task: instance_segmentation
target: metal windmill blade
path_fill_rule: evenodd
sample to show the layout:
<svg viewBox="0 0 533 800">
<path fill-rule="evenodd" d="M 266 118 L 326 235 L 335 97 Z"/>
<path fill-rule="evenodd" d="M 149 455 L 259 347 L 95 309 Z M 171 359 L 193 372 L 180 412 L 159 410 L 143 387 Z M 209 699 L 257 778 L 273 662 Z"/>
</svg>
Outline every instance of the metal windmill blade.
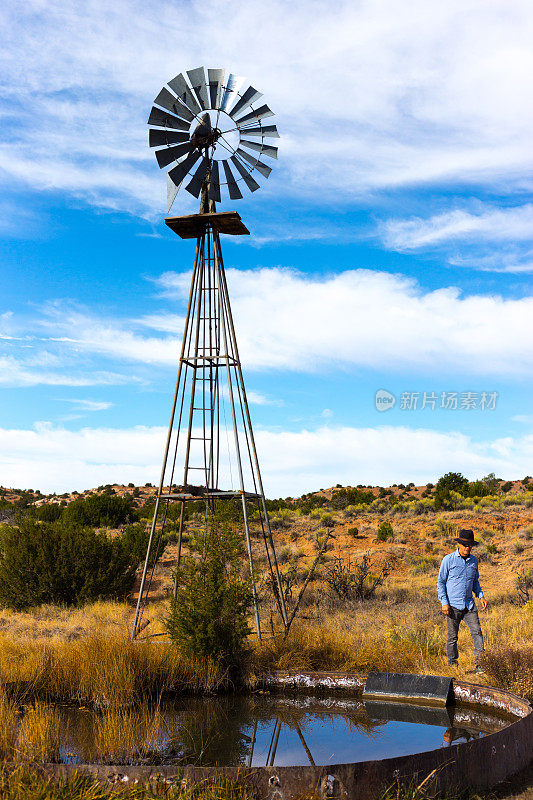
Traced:
<svg viewBox="0 0 533 800">
<path fill-rule="evenodd" d="M 241 126 L 245 123 L 251 121 L 255 121 L 275 115 L 267 105 L 263 105 L 258 109 L 247 114 L 239 119 L 236 119 L 236 125 Z"/>
<path fill-rule="evenodd" d="M 275 159 L 277 159 L 278 148 L 269 145 L 263 144 L 259 144 L 255 142 L 248 141 L 241 138 L 241 146 L 245 147 L 249 149 L 257 151 L 261 154 L 263 154 Z"/>
<path fill-rule="evenodd" d="M 209 161 L 207 158 L 203 158 L 200 165 L 195 172 L 191 181 L 185 188 L 198 199 L 200 195 L 209 166 Z"/>
<path fill-rule="evenodd" d="M 238 186 L 234 176 L 229 165 L 229 161 L 224 161 L 223 164 L 226 180 L 226 184 L 228 188 L 230 199 L 242 199 L 243 196 Z"/>
<path fill-rule="evenodd" d="M 158 105 L 168 110 L 177 116 L 186 120 L 190 120 L 194 119 L 194 115 L 186 105 L 173 95 L 165 88 L 163 88 L 155 99 L 154 104 Z"/>
<path fill-rule="evenodd" d="M 189 142 L 189 132 L 151 129 L 149 133 L 149 147 L 159 147 L 179 143 Z"/>
<path fill-rule="evenodd" d="M 269 177 L 271 168 L 262 162 L 262 156 L 277 160 L 278 148 L 266 143 L 266 139 L 280 138 L 275 125 L 264 125 L 262 120 L 274 115 L 268 105 L 257 105 L 263 95 L 243 78 L 216 68 L 206 68 L 202 66 L 176 75 L 157 95 L 148 120 L 150 126 L 149 145 L 154 148 L 159 168 L 169 168 L 167 175 L 167 194 L 169 211 L 181 185 L 194 197 L 199 198 L 205 186 L 210 200 L 216 203 L 221 201 L 223 188 L 231 200 L 242 199 L 244 187 L 253 193 L 260 187 L 254 175 L 258 174 L 265 178 Z"/>
<path fill-rule="evenodd" d="M 224 69 L 208 69 L 208 79 L 210 103 L 212 108 L 219 108 L 221 101 L 223 89 Z"/>
<path fill-rule="evenodd" d="M 226 112 L 229 105 L 234 102 L 238 95 L 238 91 L 244 82 L 244 78 L 229 73 L 220 104 L 221 111 Z"/>
<path fill-rule="evenodd" d="M 204 67 L 200 67 L 193 70 L 187 71 L 187 75 L 191 84 L 192 88 L 199 103 L 202 109 L 206 109 L 210 107 L 210 101 L 207 92 L 207 82 Z"/>
<path fill-rule="evenodd" d="M 249 87 L 234 105 L 228 113 L 235 119 L 241 111 L 244 110 L 250 106 L 258 99 L 263 96 L 263 95 L 252 87 Z"/>
<path fill-rule="evenodd" d="M 153 107 L 148 120 L 148 124 L 160 127 L 170 128 L 177 130 L 188 131 L 190 127 L 190 122 L 188 122 L 184 119 L 177 118 L 171 114 L 156 107 Z"/>
<path fill-rule="evenodd" d="M 268 178 L 271 172 L 271 168 L 261 162 L 255 157 L 250 155 L 240 148 L 238 148 L 236 154 L 247 161 L 251 166 L 259 171 L 263 175 Z"/>
<path fill-rule="evenodd" d="M 201 109 L 191 91 L 191 90 L 182 74 L 180 73 L 167 83 L 168 85 L 181 101 L 192 113 L 191 119 L 201 111 Z"/>
<path fill-rule="evenodd" d="M 242 135 L 251 136 L 255 137 L 256 136 L 271 138 L 279 138 L 279 134 L 275 125 L 269 126 L 254 125 L 246 126 L 238 126 L 239 130 Z"/>
<path fill-rule="evenodd" d="M 234 156 L 231 159 L 231 161 L 239 173 L 241 177 L 246 184 L 252 193 L 253 192 L 260 188 L 259 184 L 251 177 L 250 173 L 242 163 Z"/>
</svg>

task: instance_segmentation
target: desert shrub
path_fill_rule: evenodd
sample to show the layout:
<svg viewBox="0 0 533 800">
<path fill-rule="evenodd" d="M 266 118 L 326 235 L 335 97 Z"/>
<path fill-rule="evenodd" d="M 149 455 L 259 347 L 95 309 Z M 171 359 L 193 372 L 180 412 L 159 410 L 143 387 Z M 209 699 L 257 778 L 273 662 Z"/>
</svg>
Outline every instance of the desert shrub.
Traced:
<svg viewBox="0 0 533 800">
<path fill-rule="evenodd" d="M 189 541 L 189 555 L 183 558 L 177 573 L 177 595 L 171 602 L 166 624 L 171 640 L 185 654 L 195 657 L 207 658 L 234 670 L 238 670 L 242 662 L 246 638 L 249 634 L 248 617 L 252 602 L 252 597 L 248 582 L 241 578 L 240 572 L 244 554 L 242 540 L 234 526 L 217 524 L 211 521 L 198 539 Z"/>
<path fill-rule="evenodd" d="M 382 585 L 391 572 L 391 563 L 387 562 L 377 569 L 373 563 L 370 554 L 366 553 L 360 559 L 354 559 L 350 556 L 343 558 L 340 554 L 333 557 L 331 562 L 324 572 L 325 582 L 334 593 L 342 600 L 367 600 L 373 596 L 377 588 Z"/>
<path fill-rule="evenodd" d="M 48 522 L 56 522 L 62 515 L 65 509 L 58 503 L 48 503 L 32 509 L 32 515 L 37 519 Z"/>
<path fill-rule="evenodd" d="M 421 515 L 426 514 L 433 508 L 433 504 L 431 500 L 429 504 L 421 500 L 417 501 L 413 504 L 413 510 L 414 514 L 418 516 Z"/>
<path fill-rule="evenodd" d="M 274 514 L 269 516 L 270 526 L 272 530 L 284 529 L 289 527 L 289 521 L 280 514 Z"/>
<path fill-rule="evenodd" d="M 346 532 L 348 536 L 357 537 L 359 534 L 359 529 L 355 526 L 348 528 Z"/>
<path fill-rule="evenodd" d="M 64 509 L 63 518 L 66 524 L 71 525 L 98 527 L 107 527 L 116 528 L 126 523 L 136 521 L 138 515 L 130 495 L 119 497 L 105 492 L 99 495 L 91 495 L 84 499 L 79 499 L 72 502 Z"/>
<path fill-rule="evenodd" d="M 505 646 L 490 649 L 484 654 L 482 664 L 485 671 L 495 684 L 501 688 L 512 691 L 531 700 L 533 699 L 533 646 L 513 647 L 506 642 Z"/>
<path fill-rule="evenodd" d="M 123 531 L 121 540 L 124 548 L 131 556 L 132 560 L 138 564 L 145 560 L 151 527 L 142 522 L 127 525 Z M 175 531 L 167 524 L 159 549 L 160 556 L 167 543 L 175 541 L 177 538 Z M 156 548 L 152 547 L 150 564 L 153 563 L 156 553 Z"/>
<path fill-rule="evenodd" d="M 393 529 L 391 523 L 387 522 L 383 522 L 379 527 L 377 531 L 376 537 L 377 541 L 381 542 L 393 539 L 394 534 Z"/>
<path fill-rule="evenodd" d="M 443 517 L 438 517 L 436 521 L 435 528 L 437 533 L 444 538 L 449 539 L 456 538 L 457 534 L 457 527 L 451 522 Z"/>
<path fill-rule="evenodd" d="M 451 492 L 462 494 L 462 493 L 468 486 L 468 480 L 460 473 L 449 472 L 440 478 L 437 483 L 435 489 L 434 506 L 436 510 L 443 508 L 453 508 L 455 507 Z"/>
<path fill-rule="evenodd" d="M 316 530 L 312 539 L 315 548 L 318 552 L 322 547 L 324 552 L 328 551 L 326 550 L 331 550 L 333 544 L 328 543 L 329 537 L 328 529 L 324 528 L 320 528 Z"/>
<path fill-rule="evenodd" d="M 16 610 L 22 610 L 42 604 L 71 605 L 99 599 L 125 598 L 133 586 L 138 559 L 128 552 L 119 538 L 111 540 L 104 534 L 98 534 L 92 530 L 66 526 L 61 523 L 38 523 L 30 519 L 23 519 L 17 527 L 10 526 L 4 533 L 0 558 L 0 605 Z"/>
<path fill-rule="evenodd" d="M 298 547 L 293 544 L 288 544 L 280 547 L 276 549 L 276 554 L 278 563 L 280 564 L 292 562 L 300 557 L 301 551 Z"/>
<path fill-rule="evenodd" d="M 518 595 L 519 604 L 525 604 L 533 599 L 533 575 L 531 570 L 521 569 L 518 573 L 515 580 L 515 584 Z"/>
<path fill-rule="evenodd" d="M 533 539 L 533 525 L 530 525 L 525 528 L 521 530 L 520 530 L 518 535 L 522 538 L 526 540 L 530 540 Z"/>
<path fill-rule="evenodd" d="M 421 556 L 413 558 L 411 569 L 411 574 L 426 574 L 430 572 L 433 572 L 439 568 L 440 563 L 439 559 Z"/>
<path fill-rule="evenodd" d="M 330 528 L 334 527 L 334 520 L 332 514 L 328 513 L 323 513 L 320 519 L 320 521 L 322 526 L 326 528 Z"/>
<path fill-rule="evenodd" d="M 357 504 L 369 505 L 373 500 L 374 496 L 372 491 L 363 491 L 359 488 L 354 488 L 346 487 L 334 492 L 330 502 L 332 507 L 336 510 L 343 510 L 350 506 Z"/>
</svg>

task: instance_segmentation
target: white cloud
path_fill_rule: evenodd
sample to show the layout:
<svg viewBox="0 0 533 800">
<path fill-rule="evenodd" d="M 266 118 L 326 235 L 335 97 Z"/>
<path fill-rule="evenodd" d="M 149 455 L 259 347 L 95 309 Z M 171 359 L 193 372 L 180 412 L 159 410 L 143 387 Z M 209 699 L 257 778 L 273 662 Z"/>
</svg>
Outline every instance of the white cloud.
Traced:
<svg viewBox="0 0 533 800">
<path fill-rule="evenodd" d="M 505 298 L 494 294 L 464 295 L 454 286 L 427 291 L 414 280 L 400 275 L 361 269 L 323 276 L 308 275 L 286 269 L 274 268 L 254 270 L 227 270 L 227 275 L 242 363 L 246 371 L 272 369 L 323 373 L 341 368 L 415 373 L 429 375 L 465 375 L 510 376 L 529 375 L 533 366 L 533 354 L 526 335 L 533 312 L 533 297 Z M 32 321 L 28 344 L 5 343 L 16 354 L 0 358 L 0 385 L 29 386 L 40 384 L 82 386 L 147 381 L 146 370 L 140 376 L 123 374 L 125 361 L 140 365 L 177 369 L 183 330 L 182 315 L 160 312 L 137 319 L 104 318 L 87 309 L 56 303 L 45 308 L 41 317 Z M 188 296 L 190 273 L 167 273 L 155 281 L 162 298 L 185 303 Z M 13 329 L 26 335 L 23 324 L 10 319 Z M 257 394 L 254 402 L 265 404 L 278 402 Z M 103 363 L 113 370 L 102 371 Z"/>
<path fill-rule="evenodd" d="M 455 255 L 448 257 L 448 263 L 453 266 L 472 268 L 477 270 L 498 273 L 512 273 L 516 274 L 533 272 L 533 249 L 525 247 L 521 250 L 513 244 L 508 247 L 493 247 L 487 252 L 475 251 L 467 255 Z"/>
<path fill-rule="evenodd" d="M 95 385 L 113 385 L 122 384 L 136 379 L 109 372 L 97 371 L 89 375 L 78 375 L 70 373 L 52 372 L 29 368 L 27 364 L 12 356 L 0 357 L 0 385 L 6 387 L 29 387 L 41 385 L 81 387 Z"/>
<path fill-rule="evenodd" d="M 281 400 L 274 399 L 254 390 L 247 390 L 246 395 L 247 395 L 247 399 L 250 404 L 264 406 L 280 406 L 283 404 Z"/>
<path fill-rule="evenodd" d="M 423 290 L 415 281 L 399 275 L 360 269 L 322 277 L 310 276 L 284 269 L 228 270 L 228 281 L 242 361 L 247 369 L 277 368 L 298 371 L 322 370 L 342 366 L 421 371 L 433 375 L 450 371 L 460 374 L 529 374 L 533 364 L 533 355 L 526 336 L 533 310 L 533 298 L 505 299 L 496 295 L 461 296 L 459 288 L 451 287 L 430 291 Z M 164 273 L 158 281 L 163 291 L 183 299 L 187 295 L 189 273 Z"/>
<path fill-rule="evenodd" d="M 257 84 L 280 117 L 281 160 L 266 193 L 331 196 L 342 190 L 344 199 L 374 188 L 447 181 L 498 183 L 508 190 L 523 184 L 531 173 L 533 158 L 530 144 L 533 110 L 529 95 L 533 58 L 530 46 L 533 11 L 528 0 L 459 2 L 375 0 L 365 3 L 296 0 L 292 4 L 275 0 L 267 8 L 256 0 L 231 4 L 218 0 L 158 2 L 90 0 L 82 6 L 61 0 L 43 7 L 41 0 L 9 1 L 0 10 L 4 38 L 0 60 L 3 76 L 3 121 L 12 141 L 8 155 L 1 151 L 0 164 L 10 184 L 15 180 L 37 189 L 55 189 L 86 197 L 89 203 L 145 214 L 162 207 L 163 180 L 146 146 L 146 118 L 152 100 L 163 83 L 179 70 L 205 63 L 227 66 Z M 181 208 L 190 203 L 185 192 Z"/>
<path fill-rule="evenodd" d="M 425 429 L 382 427 L 375 428 L 325 427 L 316 429 L 287 432 L 256 431 L 256 439 L 266 492 L 269 497 L 293 495 L 337 484 L 375 483 L 383 485 L 413 480 L 417 485 L 433 481 L 449 470 L 458 471 L 473 479 L 492 472 L 507 479 L 523 477 L 529 471 L 533 455 L 533 435 L 478 441 L 459 433 L 442 433 Z M 75 489 L 79 490 L 111 482 L 154 483 L 158 480 L 166 431 L 162 428 L 135 427 L 130 429 L 86 428 L 75 432 L 53 427 L 44 423 L 31 430 L 0 430 L 0 485 L 60 492 Z M 409 452 L 409 465 L 404 459 Z"/>
<path fill-rule="evenodd" d="M 104 401 L 98 401 L 86 399 L 62 399 L 63 402 L 67 402 L 72 404 L 76 410 L 90 412 L 107 410 L 114 405 L 112 402 Z"/>
<path fill-rule="evenodd" d="M 45 310 L 46 316 L 38 323 L 49 333 L 51 341 L 63 346 L 68 350 L 84 351 L 115 359 L 141 362 L 147 364 L 177 364 L 180 352 L 177 335 L 163 338 L 142 336 L 135 332 L 136 321 L 120 322 L 116 320 L 101 318 L 59 303 L 48 306 Z M 174 326 L 175 316 L 170 317 L 166 328 L 161 328 L 162 318 L 159 314 L 153 322 L 157 330 L 173 330 Z M 152 325 L 143 320 L 142 326 Z"/>
<path fill-rule="evenodd" d="M 483 208 L 477 213 L 456 209 L 424 219 L 418 217 L 406 220 L 390 220 L 384 224 L 383 237 L 386 247 L 405 251 L 438 245 L 444 242 L 470 240 L 474 239 L 478 242 L 531 241 L 533 226 L 533 204 L 527 204 L 519 207 L 505 209 L 491 208 Z"/>
</svg>

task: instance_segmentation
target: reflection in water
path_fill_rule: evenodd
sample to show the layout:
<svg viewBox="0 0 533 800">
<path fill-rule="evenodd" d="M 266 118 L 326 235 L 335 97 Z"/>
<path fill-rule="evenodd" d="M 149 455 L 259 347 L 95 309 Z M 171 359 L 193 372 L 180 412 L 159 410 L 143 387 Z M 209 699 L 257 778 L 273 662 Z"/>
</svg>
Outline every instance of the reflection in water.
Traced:
<svg viewBox="0 0 533 800">
<path fill-rule="evenodd" d="M 253 695 L 204 698 L 183 698 L 178 701 L 134 710 L 120 709 L 100 714 L 84 709 L 59 707 L 64 735 L 61 760 L 72 763 L 112 763 L 224 765 L 264 766 L 269 765 L 319 765 L 369 760 L 430 750 L 494 732 L 509 724 L 508 719 L 459 707 L 444 709 L 426 708 L 375 702 L 365 704 L 353 698 L 294 697 L 278 695 L 257 694 Z"/>
</svg>

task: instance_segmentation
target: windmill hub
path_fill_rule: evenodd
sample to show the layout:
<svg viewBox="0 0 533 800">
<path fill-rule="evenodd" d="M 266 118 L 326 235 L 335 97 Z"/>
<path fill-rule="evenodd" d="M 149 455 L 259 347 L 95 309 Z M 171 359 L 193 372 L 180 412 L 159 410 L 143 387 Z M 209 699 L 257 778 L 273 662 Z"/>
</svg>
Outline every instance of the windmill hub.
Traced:
<svg viewBox="0 0 533 800">
<path fill-rule="evenodd" d="M 239 146 L 239 133 L 235 123 L 230 116 L 221 111 L 210 110 L 205 112 L 199 119 L 195 119 L 191 124 L 189 132 L 191 145 L 201 152 L 209 148 L 208 158 L 218 161 L 228 158 L 229 154 L 236 151 Z"/>
</svg>

